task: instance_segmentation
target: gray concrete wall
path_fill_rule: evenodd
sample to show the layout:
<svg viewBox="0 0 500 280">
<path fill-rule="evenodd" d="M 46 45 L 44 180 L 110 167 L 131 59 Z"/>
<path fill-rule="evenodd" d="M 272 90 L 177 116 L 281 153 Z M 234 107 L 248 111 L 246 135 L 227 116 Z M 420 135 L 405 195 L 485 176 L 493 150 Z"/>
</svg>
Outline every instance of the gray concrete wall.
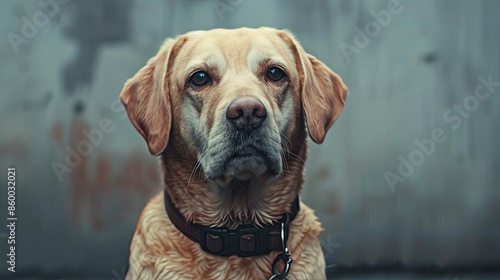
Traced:
<svg viewBox="0 0 500 280">
<path fill-rule="evenodd" d="M 486 80 L 500 81 L 499 1 L 401 0 L 398 6 L 391 1 L 253 1 L 249 0 L 185 1 L 93 1 L 63 0 L 45 23 L 38 1 L 0 1 L 0 4 L 0 150 L 1 179 L 6 182 L 6 166 L 17 167 L 17 270 L 50 275 L 96 275 L 110 279 L 120 279 L 127 261 L 128 247 L 138 215 L 149 198 L 160 188 L 157 171 L 157 160 L 149 156 L 146 145 L 130 124 L 116 100 L 125 80 L 133 75 L 156 51 L 165 38 L 196 29 L 272 26 L 291 30 L 307 50 L 340 74 L 350 89 L 347 106 L 321 146 L 311 143 L 303 200 L 314 208 L 324 225 L 323 244 L 329 267 L 398 262 L 411 266 L 429 264 L 446 266 L 500 263 L 500 86 L 482 87 L 475 98 L 476 88 Z M 75 149 L 84 137 L 81 131 L 97 129 L 103 120 L 113 126 L 82 160 L 59 178 L 52 167 L 54 162 L 66 163 L 67 147 Z M 5 264 L 8 231 L 0 226 L 0 262 Z M 6 186 L 0 194 L 1 220 L 6 221 Z M 416 142 L 436 147 L 425 154 Z M 387 15 L 382 23 L 376 23 L 374 13 Z M 366 30 L 363 37 L 356 28 Z M 397 169 L 406 160 L 408 166 Z"/>
</svg>

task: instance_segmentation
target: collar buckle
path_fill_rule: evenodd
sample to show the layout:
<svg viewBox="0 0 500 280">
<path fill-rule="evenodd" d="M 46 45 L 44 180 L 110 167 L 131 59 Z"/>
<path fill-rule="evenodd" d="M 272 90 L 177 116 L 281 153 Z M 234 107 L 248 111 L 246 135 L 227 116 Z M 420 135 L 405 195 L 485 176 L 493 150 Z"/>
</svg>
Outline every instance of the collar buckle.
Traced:
<svg viewBox="0 0 500 280">
<path fill-rule="evenodd" d="M 200 227 L 200 245 L 203 250 L 216 255 L 223 256 L 237 255 L 241 257 L 247 257 L 251 256 L 269 254 L 272 250 L 267 246 L 263 246 L 260 244 L 269 244 L 269 228 L 257 228 L 252 225 L 248 226 L 240 227 L 236 230 L 231 230 L 223 228 L 216 228 Z"/>
</svg>

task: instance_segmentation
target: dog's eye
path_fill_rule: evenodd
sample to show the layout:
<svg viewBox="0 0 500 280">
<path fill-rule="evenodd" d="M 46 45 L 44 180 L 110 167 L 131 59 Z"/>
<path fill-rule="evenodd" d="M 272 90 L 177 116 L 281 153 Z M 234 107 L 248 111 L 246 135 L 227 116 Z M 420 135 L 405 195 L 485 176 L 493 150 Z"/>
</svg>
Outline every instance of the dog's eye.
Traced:
<svg viewBox="0 0 500 280">
<path fill-rule="evenodd" d="M 272 67 L 268 69 L 266 77 L 271 80 L 276 82 L 282 80 L 286 75 L 284 72 L 284 71 L 277 67 Z"/>
<path fill-rule="evenodd" d="M 199 72 L 195 72 L 190 78 L 190 83 L 196 86 L 203 86 L 210 82 L 210 77 L 206 72 L 202 71 L 197 71 Z"/>
</svg>

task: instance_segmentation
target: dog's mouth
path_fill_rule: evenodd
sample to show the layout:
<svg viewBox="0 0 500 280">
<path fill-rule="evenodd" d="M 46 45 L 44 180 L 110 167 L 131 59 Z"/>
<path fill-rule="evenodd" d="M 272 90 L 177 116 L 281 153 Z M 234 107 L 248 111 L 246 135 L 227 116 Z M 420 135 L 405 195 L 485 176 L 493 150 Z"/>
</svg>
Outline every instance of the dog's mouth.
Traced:
<svg viewBox="0 0 500 280">
<path fill-rule="evenodd" d="M 265 149 L 260 148 L 253 145 L 249 145 L 245 147 L 239 147 L 228 153 L 221 153 L 218 158 L 214 163 L 214 168 L 208 168 L 206 175 L 209 180 L 213 181 L 220 186 L 226 186 L 235 181 L 245 182 L 254 179 L 265 184 L 271 182 L 282 173 L 282 169 L 281 158 L 270 152 Z"/>
</svg>

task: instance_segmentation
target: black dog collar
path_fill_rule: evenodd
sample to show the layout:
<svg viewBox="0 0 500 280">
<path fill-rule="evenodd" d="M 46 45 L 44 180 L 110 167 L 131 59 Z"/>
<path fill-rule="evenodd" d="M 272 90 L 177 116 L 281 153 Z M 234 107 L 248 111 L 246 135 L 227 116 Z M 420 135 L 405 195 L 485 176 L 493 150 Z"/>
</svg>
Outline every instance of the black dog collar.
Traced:
<svg viewBox="0 0 500 280">
<path fill-rule="evenodd" d="M 213 255 L 224 256 L 236 255 L 242 257 L 256 256 L 269 254 L 272 251 L 284 251 L 283 244 L 286 244 L 289 232 L 289 224 L 296 216 L 299 210 L 299 197 L 297 196 L 292 203 L 291 208 L 291 213 L 285 213 L 280 220 L 276 223 L 262 227 L 257 227 L 253 225 L 243 225 L 234 229 L 207 227 L 187 221 L 179 211 L 173 204 L 170 197 L 166 191 L 164 191 L 164 201 L 167 214 L 174 226 L 187 237 L 200 245 L 203 250 Z M 282 240 L 282 224 L 284 227 L 284 236 L 285 240 Z"/>
</svg>

